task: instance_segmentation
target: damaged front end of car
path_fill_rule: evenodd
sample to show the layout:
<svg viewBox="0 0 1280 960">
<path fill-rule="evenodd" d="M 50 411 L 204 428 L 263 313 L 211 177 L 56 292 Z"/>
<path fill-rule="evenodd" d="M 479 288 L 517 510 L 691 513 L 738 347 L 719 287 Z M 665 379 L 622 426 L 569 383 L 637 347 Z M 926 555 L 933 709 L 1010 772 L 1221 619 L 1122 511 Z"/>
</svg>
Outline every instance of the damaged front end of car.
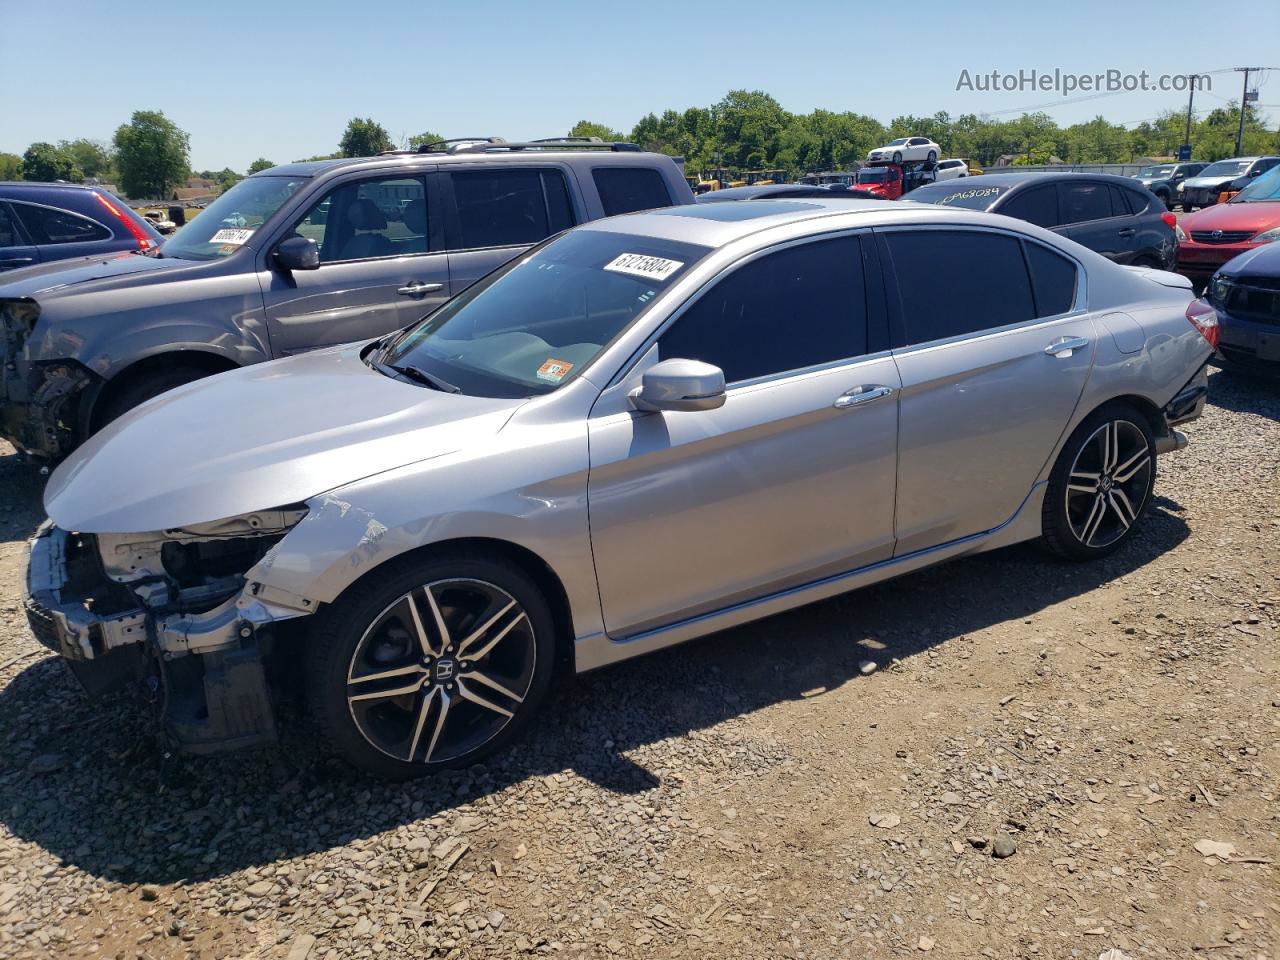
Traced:
<svg viewBox="0 0 1280 960">
<path fill-rule="evenodd" d="M 179 749 L 196 752 L 234 749 L 275 740 L 275 719 L 263 665 L 275 642 L 274 625 L 316 612 L 316 602 L 269 587 L 254 577 L 256 570 L 269 568 L 271 549 L 308 513 L 305 505 L 255 512 L 220 521 L 142 534 L 75 533 L 46 522 L 31 541 L 24 605 L 33 633 L 42 644 L 62 656 L 92 697 L 133 682 L 153 691 L 167 732 Z"/>
<path fill-rule="evenodd" d="M 79 422 L 80 400 L 85 389 L 99 385 L 101 380 L 78 363 L 67 360 L 38 363 L 31 360 L 29 344 L 40 314 L 40 305 L 31 298 L 0 298 L 0 436 L 10 441 L 19 449 L 38 460 L 56 461 L 72 449 L 83 425 Z"/>
</svg>

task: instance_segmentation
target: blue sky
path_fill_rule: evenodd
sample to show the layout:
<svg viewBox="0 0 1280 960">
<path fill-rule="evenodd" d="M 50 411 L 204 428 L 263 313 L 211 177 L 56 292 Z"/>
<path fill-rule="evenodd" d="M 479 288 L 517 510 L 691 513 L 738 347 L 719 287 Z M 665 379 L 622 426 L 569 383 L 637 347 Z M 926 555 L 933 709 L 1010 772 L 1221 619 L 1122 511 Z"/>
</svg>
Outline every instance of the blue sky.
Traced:
<svg viewBox="0 0 1280 960">
<path fill-rule="evenodd" d="M 1280 3 L 1256 3 L 1231 14 L 1232 27 L 1214 26 L 1202 1 L 1138 5 L 1080 0 L 1059 4 L 1016 2 L 849 2 L 621 3 L 598 0 L 498 2 L 493 0 L 249 3 L 233 0 L 197 5 L 0 0 L 0 150 L 21 153 L 32 141 L 80 137 L 107 139 L 134 109 L 160 109 L 190 133 L 193 167 L 241 170 L 260 155 L 279 162 L 333 150 L 350 116 L 373 116 L 398 138 L 428 129 L 450 136 L 499 135 L 512 139 L 559 135 L 580 119 L 598 120 L 627 132 L 644 112 L 709 104 L 733 88 L 766 89 L 791 111 L 854 110 L 887 121 L 899 114 L 995 113 L 1038 104 L 1064 125 L 1100 114 L 1119 122 L 1141 121 L 1168 107 L 1185 108 L 1184 93 L 1136 92 L 1064 104 L 1056 93 L 956 91 L 960 71 L 1149 71 L 1153 76 L 1256 65 L 1280 67 Z M 1240 74 L 1214 74 L 1212 92 L 1197 96 L 1197 107 L 1212 108 L 1240 95 Z M 1273 119 L 1280 117 L 1280 69 L 1263 75 L 1260 99 Z M 694 17 L 697 9 L 729 12 L 726 17 Z"/>
</svg>

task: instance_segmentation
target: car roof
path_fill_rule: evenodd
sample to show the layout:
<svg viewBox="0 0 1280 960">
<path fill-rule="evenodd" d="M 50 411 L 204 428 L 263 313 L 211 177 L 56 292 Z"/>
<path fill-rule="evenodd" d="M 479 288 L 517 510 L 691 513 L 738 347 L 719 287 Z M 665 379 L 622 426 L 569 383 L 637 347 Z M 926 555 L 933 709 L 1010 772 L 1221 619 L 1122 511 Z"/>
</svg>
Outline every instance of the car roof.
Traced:
<svg viewBox="0 0 1280 960">
<path fill-rule="evenodd" d="M 674 162 L 674 158 L 664 154 L 634 150 L 618 152 L 592 149 L 546 149 L 495 150 L 458 153 L 430 152 L 426 153 L 390 152 L 368 157 L 325 159 L 284 164 L 253 174 L 259 176 L 315 177 L 328 172 L 357 167 L 380 168 L 402 166 L 407 167 L 483 163 L 524 163 L 549 161 L 586 163 L 592 166 L 618 165 L 623 166 L 650 165 L 656 157 Z"/>
<path fill-rule="evenodd" d="M 55 189 L 88 190 L 102 189 L 95 185 L 65 182 L 14 181 L 0 181 L 0 188 L 7 190 L 12 188 L 21 189 L 38 189 L 42 190 Z"/>
<path fill-rule="evenodd" d="M 847 221 L 831 228 L 873 226 L 908 223 L 962 223 L 1025 227 L 1025 223 L 1006 220 L 993 221 L 993 215 L 978 211 L 921 204 L 908 206 L 896 201 L 854 198 L 755 199 L 721 203 L 705 203 L 663 208 L 592 221 L 575 229 L 586 231 L 594 230 L 657 238 L 716 248 L 756 233 L 805 221 L 838 218 Z"/>
</svg>

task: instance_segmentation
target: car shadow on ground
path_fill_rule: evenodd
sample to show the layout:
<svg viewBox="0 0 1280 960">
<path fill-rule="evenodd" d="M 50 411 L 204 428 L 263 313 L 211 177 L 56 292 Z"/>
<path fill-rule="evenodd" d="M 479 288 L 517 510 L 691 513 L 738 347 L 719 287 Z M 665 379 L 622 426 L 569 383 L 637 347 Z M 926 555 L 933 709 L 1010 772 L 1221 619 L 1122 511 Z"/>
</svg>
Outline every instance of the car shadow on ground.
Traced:
<svg viewBox="0 0 1280 960">
<path fill-rule="evenodd" d="M 528 739 L 487 764 L 407 784 L 388 784 L 360 776 L 322 752 L 309 724 L 285 710 L 280 747 L 241 754 L 161 760 L 139 708 L 122 698 L 94 706 L 85 700 L 62 663 L 49 657 L 26 668 L 0 694 L 0 817 L 11 832 L 85 871 L 117 881 L 163 883 L 220 876 L 239 869 L 331 848 L 440 813 L 533 778 L 569 771 L 619 794 L 638 794 L 660 785 L 662 774 L 645 766 L 646 746 L 699 731 L 720 741 L 731 762 L 776 763 L 785 759 L 785 745 L 749 743 L 732 725 L 710 730 L 725 720 L 858 680 L 863 660 L 906 659 L 998 622 L 1021 619 L 1123 576 L 1175 548 L 1189 534 L 1176 503 L 1160 498 L 1136 538 L 1111 558 L 1083 566 L 1057 562 L 1030 543 L 953 562 L 577 678 L 556 691 Z"/>
<path fill-rule="evenodd" d="M 1280 420 L 1280 376 L 1265 377 L 1220 370 L 1210 375 L 1209 394 L 1209 404 L 1236 412 L 1244 412 L 1266 417 L 1273 420 Z"/>
</svg>

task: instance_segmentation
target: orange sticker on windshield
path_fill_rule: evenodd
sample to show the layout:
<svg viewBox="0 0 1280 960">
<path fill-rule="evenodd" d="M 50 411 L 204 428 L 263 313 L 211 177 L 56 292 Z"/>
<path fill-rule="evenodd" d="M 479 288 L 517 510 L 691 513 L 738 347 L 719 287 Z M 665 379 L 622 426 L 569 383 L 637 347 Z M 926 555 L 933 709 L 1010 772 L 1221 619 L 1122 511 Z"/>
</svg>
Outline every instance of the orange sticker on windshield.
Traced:
<svg viewBox="0 0 1280 960">
<path fill-rule="evenodd" d="M 563 380 L 574 364 L 549 357 L 539 368 L 536 375 L 539 380 L 551 383 L 558 383 Z"/>
</svg>

